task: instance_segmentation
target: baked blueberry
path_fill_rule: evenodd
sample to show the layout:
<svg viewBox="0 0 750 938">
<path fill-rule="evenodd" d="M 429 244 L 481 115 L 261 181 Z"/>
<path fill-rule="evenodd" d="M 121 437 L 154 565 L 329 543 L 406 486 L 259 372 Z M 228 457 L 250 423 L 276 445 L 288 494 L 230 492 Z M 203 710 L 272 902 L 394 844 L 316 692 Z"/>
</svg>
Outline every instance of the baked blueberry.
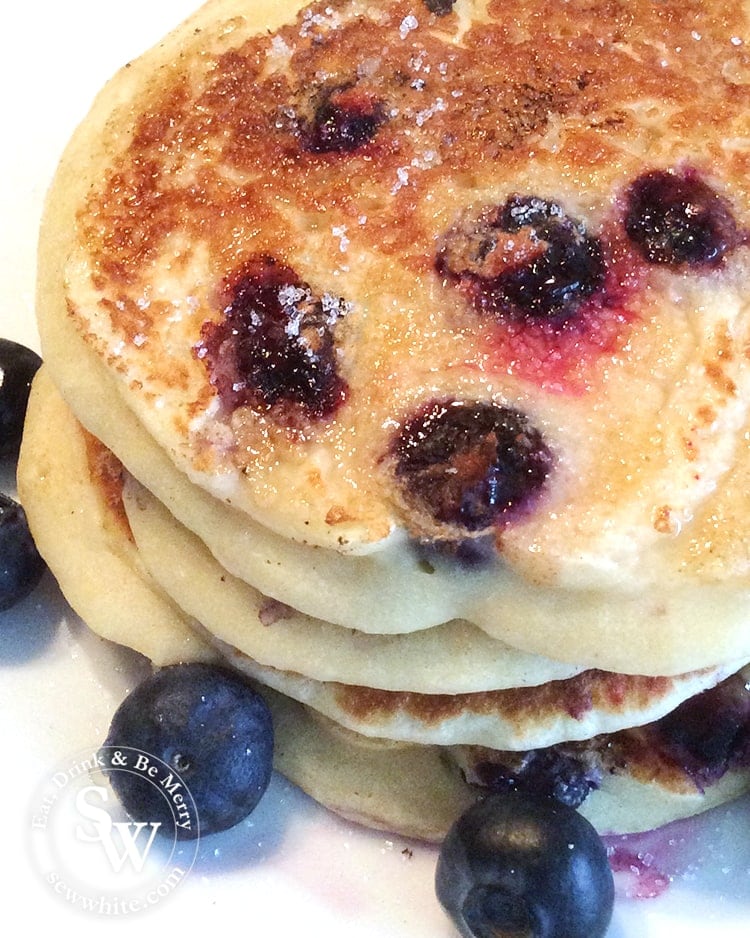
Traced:
<svg viewBox="0 0 750 938">
<path fill-rule="evenodd" d="M 601 246 L 597 238 L 587 233 L 583 224 L 567 215 L 558 203 L 534 196 L 514 195 L 498 208 L 482 211 L 466 218 L 447 235 L 436 259 L 437 270 L 448 280 L 459 284 L 467 293 L 474 307 L 502 319 L 548 321 L 559 325 L 571 318 L 582 303 L 602 287 L 606 273 Z"/>
<path fill-rule="evenodd" d="M 318 153 L 340 152 L 345 153 L 355 151 L 372 139 L 385 119 L 385 110 L 378 99 L 358 89 L 356 85 L 346 85 L 326 89 L 315 108 L 312 121 L 302 124 L 301 137 L 304 149 Z"/>
<path fill-rule="evenodd" d="M 284 422 L 294 423 L 300 416 L 306 419 L 330 416 L 343 400 L 347 387 L 338 373 L 333 331 L 337 321 L 345 314 L 347 307 L 344 299 L 327 294 L 317 297 L 292 269 L 267 257 L 257 257 L 250 260 L 234 279 L 228 290 L 228 302 L 221 321 L 205 323 L 202 332 L 202 342 L 197 351 L 198 357 L 204 359 L 224 405 L 232 410 L 242 405 L 273 407 Z"/>
<path fill-rule="evenodd" d="M 37 550 L 30 532 L 25 512 L 20 504 L 5 494 L 0 493 L 0 611 L 7 610 L 33 591 L 44 573 L 46 565 Z"/>
<path fill-rule="evenodd" d="M 696 267 L 710 267 L 719 265 L 727 253 L 737 246 L 741 239 L 728 201 L 720 195 L 694 171 L 674 172 L 663 170 L 656 170 L 644 174 L 634 181 L 626 193 L 625 229 L 631 241 L 649 263 L 674 267 L 685 265 Z"/>
<path fill-rule="evenodd" d="M 188 838 L 220 831 L 236 825 L 255 809 L 270 782 L 273 753 L 273 730 L 270 712 L 263 698 L 236 673 L 222 667 L 201 663 L 168 666 L 156 671 L 133 690 L 116 711 L 105 743 L 106 747 L 134 749 L 160 760 L 175 771 L 189 791 L 197 810 L 199 827 L 176 828 L 178 836 Z M 174 829 L 172 809 L 162 790 L 138 773 L 117 771 L 110 774 L 111 783 L 124 808 L 135 821 L 159 822 L 170 832 Z"/>
<path fill-rule="evenodd" d="M 443 16 L 449 14 L 453 10 L 456 0 L 423 0 L 428 10 L 438 16 Z"/>
<path fill-rule="evenodd" d="M 710 784 L 723 776 L 729 769 L 750 764 L 750 689 L 742 674 L 735 674 L 715 687 L 689 698 L 668 714 L 652 725 L 655 745 L 678 763 L 702 787 Z"/>
<path fill-rule="evenodd" d="M 504 934 L 529 938 L 602 938 L 610 922 L 614 900 L 614 885 L 605 847 L 592 825 L 573 809 L 549 798 L 511 791 L 501 795 L 493 795 L 471 807 L 454 824 L 442 844 L 436 871 L 436 894 L 464 938 L 495 938 Z"/>
<path fill-rule="evenodd" d="M 42 361 L 34 351 L 21 344 L 5 339 L 0 339 L 0 460 L 15 460 L 18 456 L 24 421 L 32 380 Z"/>
<path fill-rule="evenodd" d="M 511 518 L 534 499 L 544 485 L 553 463 L 552 455 L 541 434 L 522 413 L 512 408 L 485 402 L 465 402 L 450 400 L 435 402 L 406 423 L 396 442 L 396 476 L 402 485 L 406 498 L 441 524 L 451 525 L 474 532 Z"/>
<path fill-rule="evenodd" d="M 572 808 L 577 808 L 585 801 L 589 794 L 600 786 L 602 778 L 602 769 L 596 757 L 585 749 L 577 750 L 574 744 L 570 744 L 520 752 L 495 753 L 495 758 L 485 761 L 479 760 L 472 768 L 470 782 L 494 792 L 503 792 L 515 789 L 536 795 L 551 797 Z"/>
</svg>

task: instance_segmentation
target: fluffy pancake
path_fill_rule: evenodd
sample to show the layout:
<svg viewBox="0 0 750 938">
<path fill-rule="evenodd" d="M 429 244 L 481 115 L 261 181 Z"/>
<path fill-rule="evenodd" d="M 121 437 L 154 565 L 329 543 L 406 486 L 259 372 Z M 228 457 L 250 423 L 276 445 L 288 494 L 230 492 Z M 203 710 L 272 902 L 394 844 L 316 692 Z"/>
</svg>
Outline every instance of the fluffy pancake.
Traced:
<svg viewBox="0 0 750 938">
<path fill-rule="evenodd" d="M 365 736 L 408 742 L 443 745 L 473 744 L 495 749 L 519 751 L 542 748 L 566 741 L 585 739 L 656 720 L 690 696 L 711 687 L 737 671 L 737 665 L 671 678 L 643 678 L 593 671 L 562 681 L 555 681 L 538 686 L 452 695 L 386 691 L 365 687 L 323 682 L 258 665 L 251 658 L 224 651 L 237 669 L 328 716 L 338 724 Z"/>
<path fill-rule="evenodd" d="M 244 582 L 230 575 L 212 556 L 205 546 L 170 515 L 166 508 L 131 477 L 126 476 L 123 494 L 129 525 L 138 546 L 139 557 L 152 576 L 183 610 L 187 612 L 227 647 L 275 669 L 293 671 L 319 681 L 333 680 L 385 689 L 454 694 L 507 687 L 521 687 L 569 677 L 582 669 L 534 655 L 526 654 L 497 641 L 466 622 L 456 621 L 411 633 L 382 635 L 340 627 L 302 615 L 291 607 L 268 599 Z"/>
<path fill-rule="evenodd" d="M 18 470 L 18 489 L 32 530 L 41 551 L 68 601 L 78 614 L 104 638 L 127 645 L 148 657 L 156 666 L 184 659 L 199 660 L 216 658 L 215 652 L 149 577 L 140 560 L 122 503 L 122 466 L 96 439 L 83 431 L 63 404 L 43 368 L 32 390 Z"/>
</svg>

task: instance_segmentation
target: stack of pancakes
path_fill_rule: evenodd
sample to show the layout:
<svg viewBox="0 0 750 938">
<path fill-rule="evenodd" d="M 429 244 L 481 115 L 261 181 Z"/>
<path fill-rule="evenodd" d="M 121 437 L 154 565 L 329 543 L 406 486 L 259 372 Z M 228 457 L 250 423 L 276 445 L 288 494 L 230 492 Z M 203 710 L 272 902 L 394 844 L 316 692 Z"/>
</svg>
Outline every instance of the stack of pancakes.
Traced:
<svg viewBox="0 0 750 938">
<path fill-rule="evenodd" d="M 112 79 L 72 139 L 52 186 L 40 240 L 39 321 L 45 363 L 31 398 L 18 484 L 35 539 L 72 605 L 96 632 L 148 655 L 156 664 L 220 656 L 263 686 L 276 716 L 278 768 L 324 804 L 374 826 L 438 841 L 461 809 L 489 788 L 517 785 L 550 791 L 580 808 L 603 832 L 646 829 L 738 795 L 750 782 L 744 666 L 750 658 L 749 316 L 750 192 L 748 14 L 720 3 L 523 2 L 508 10 L 487 0 L 301 3 L 211 0 L 171 35 Z M 657 250 L 650 199 L 676 199 L 684 208 Z M 673 247 L 678 223 L 688 227 L 682 254 Z"/>
</svg>

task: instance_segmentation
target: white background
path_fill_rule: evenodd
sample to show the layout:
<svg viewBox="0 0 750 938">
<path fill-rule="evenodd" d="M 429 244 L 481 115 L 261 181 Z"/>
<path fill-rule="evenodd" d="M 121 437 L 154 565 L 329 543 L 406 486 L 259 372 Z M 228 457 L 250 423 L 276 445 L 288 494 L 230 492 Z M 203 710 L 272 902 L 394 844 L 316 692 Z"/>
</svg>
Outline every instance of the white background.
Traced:
<svg viewBox="0 0 750 938">
<path fill-rule="evenodd" d="M 131 917 L 96 918 L 73 908 L 54 895 L 35 870 L 28 851 L 32 792 L 63 760 L 104 741 L 112 711 L 145 668 L 142 661 L 93 637 L 68 609 L 48 577 L 36 594 L 11 613 L 0 613 L 0 833 L 0 870 L 6 923 L 14 907 L 23 922 L 56 933 L 69 928 L 79 934 L 129 926 L 145 936 L 213 927 L 253 934 L 326 936 L 333 938 L 449 938 L 454 934 L 433 897 L 434 849 L 367 832 L 331 817 L 278 777 L 257 812 L 232 832 L 203 840 L 195 869 L 172 897 L 150 911 Z M 61 151 L 74 125 L 83 117 L 94 93 L 115 69 L 146 48 L 192 10 L 192 0 L 135 0 L 115 5 L 94 0 L 13 5 L 13 20 L 4 15 L 0 78 L 0 284 L 0 335 L 37 346 L 33 302 L 36 236 L 44 194 Z M 619 898 L 609 938 L 746 937 L 750 932 L 750 806 L 746 801 L 655 838 L 653 849 L 661 868 L 675 873 L 675 880 L 661 899 L 636 901 Z M 14 489 L 12 475 L 6 471 L 0 478 L 5 491 Z"/>
</svg>

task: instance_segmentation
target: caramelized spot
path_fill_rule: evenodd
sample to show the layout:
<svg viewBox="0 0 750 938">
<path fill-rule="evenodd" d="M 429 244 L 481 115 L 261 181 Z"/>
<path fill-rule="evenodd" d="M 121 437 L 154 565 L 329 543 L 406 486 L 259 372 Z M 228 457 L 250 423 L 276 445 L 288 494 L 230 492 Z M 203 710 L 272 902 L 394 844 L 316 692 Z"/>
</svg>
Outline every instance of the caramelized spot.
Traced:
<svg viewBox="0 0 750 938">
<path fill-rule="evenodd" d="M 678 523 L 672 518 L 672 509 L 667 505 L 654 509 L 653 518 L 653 526 L 656 531 L 661 534 L 670 535 L 677 533 L 678 527 Z"/>
<path fill-rule="evenodd" d="M 668 693 L 672 686 L 670 678 L 623 675 L 591 670 L 566 680 L 554 681 L 538 686 L 452 695 L 438 695 L 383 690 L 349 685 L 337 685 L 337 702 L 348 713 L 357 718 L 378 721 L 400 710 L 427 724 L 436 724 L 447 719 L 456 718 L 467 711 L 479 714 L 496 714 L 522 726 L 526 722 L 543 725 L 546 720 L 555 718 L 560 711 L 566 712 L 575 719 L 582 719 L 593 707 L 610 713 L 626 707 L 642 707 Z"/>
<path fill-rule="evenodd" d="M 737 390 L 736 385 L 733 380 L 726 375 L 721 365 L 720 361 L 705 361 L 704 366 L 706 374 L 716 388 L 722 391 L 728 396 L 734 396 Z"/>
<path fill-rule="evenodd" d="M 93 486 L 103 499 L 108 510 L 107 517 L 116 524 L 129 541 L 134 541 L 123 502 L 124 469 L 118 458 L 96 438 L 86 431 L 82 430 L 86 452 L 86 457 Z"/>
<path fill-rule="evenodd" d="M 326 524 L 332 526 L 354 520 L 352 517 L 343 506 L 332 506 L 327 513 L 325 519 Z"/>
<path fill-rule="evenodd" d="M 718 417 L 716 411 L 711 405 L 703 405 L 697 409 L 696 415 L 702 427 L 710 427 Z"/>
</svg>

